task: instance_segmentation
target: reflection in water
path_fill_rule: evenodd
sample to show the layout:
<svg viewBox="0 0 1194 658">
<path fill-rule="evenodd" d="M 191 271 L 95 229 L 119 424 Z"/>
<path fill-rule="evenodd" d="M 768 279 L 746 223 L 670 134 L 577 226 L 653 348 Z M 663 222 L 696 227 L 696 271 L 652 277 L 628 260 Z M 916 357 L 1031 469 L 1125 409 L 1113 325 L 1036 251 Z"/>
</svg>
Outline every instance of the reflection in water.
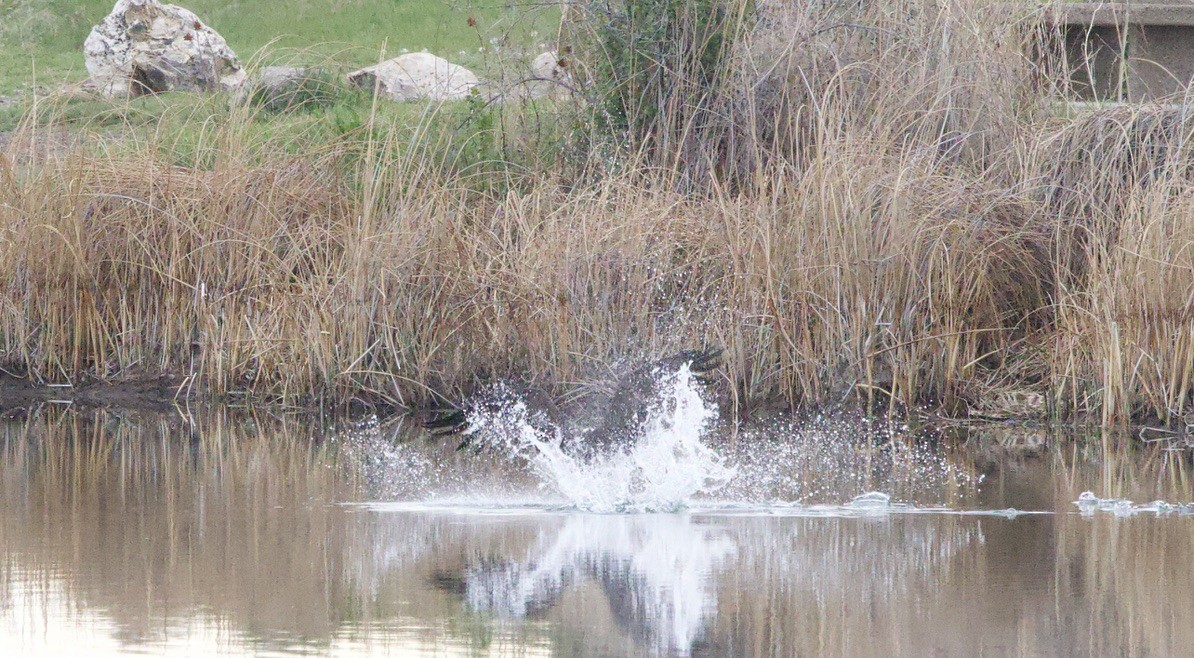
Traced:
<svg viewBox="0 0 1194 658">
<path fill-rule="evenodd" d="M 464 597 L 471 609 L 504 617 L 520 618 L 535 615 L 557 604 L 567 588 L 591 581 L 599 586 L 619 629 L 661 653 L 688 652 L 715 611 L 713 580 L 737 550 L 734 542 L 715 528 L 695 524 L 686 516 L 573 516 L 561 525 L 542 533 L 528 553 L 512 560 L 482 560 L 468 566 L 463 573 Z"/>
<path fill-rule="evenodd" d="M 877 517 L 863 520 L 819 517 L 743 517 L 739 516 L 516 514 L 470 518 L 428 510 L 420 512 L 377 505 L 375 521 L 393 541 L 407 534 L 437 538 L 437 552 L 425 555 L 435 587 L 456 597 L 463 611 L 479 613 L 500 623 L 547 619 L 574 632 L 590 634 L 585 643 L 597 654 L 634 652 L 652 655 L 733 654 L 732 648 L 758 639 L 758 635 L 718 624 L 718 613 L 761 603 L 779 609 L 822 609 L 829 599 L 839 605 L 852 598 L 858 617 L 848 623 L 862 623 L 870 610 L 898 607 L 909 593 L 932 592 L 947 566 L 981 541 L 981 524 L 942 516 L 931 521 Z M 818 627 L 831 621 L 806 619 L 800 628 L 768 611 L 760 614 L 780 644 L 756 648 L 764 653 L 809 650 L 806 640 L 818 638 Z M 385 584 L 413 566 L 411 562 L 391 562 L 368 577 L 376 591 L 386 591 Z"/>
<path fill-rule="evenodd" d="M 1058 514 L 1009 518 L 942 514 L 798 514 L 787 508 L 754 507 L 684 514 L 592 515 L 538 507 L 453 509 L 412 502 L 372 502 L 375 471 L 360 446 L 321 441 L 322 431 L 308 422 L 213 416 L 194 419 L 43 412 L 26 421 L 0 423 L 0 655 L 177 651 L 194 653 L 301 652 L 319 655 L 409 654 L 702 655 L 965 655 L 976 654 L 1179 655 L 1194 644 L 1194 597 L 1189 596 L 1189 567 L 1194 556 L 1194 516 L 1081 514 L 1073 503 L 1087 489 L 1102 498 L 1189 503 L 1193 498 L 1188 464 L 1177 456 L 1058 453 L 990 473 L 972 508 L 1054 510 Z M 375 444 L 368 457 L 396 449 L 408 474 L 436 465 L 441 483 L 456 479 L 454 455 Z M 485 468 L 498 480 L 502 464 L 482 459 Z M 814 472 L 791 475 L 814 485 Z"/>
</svg>

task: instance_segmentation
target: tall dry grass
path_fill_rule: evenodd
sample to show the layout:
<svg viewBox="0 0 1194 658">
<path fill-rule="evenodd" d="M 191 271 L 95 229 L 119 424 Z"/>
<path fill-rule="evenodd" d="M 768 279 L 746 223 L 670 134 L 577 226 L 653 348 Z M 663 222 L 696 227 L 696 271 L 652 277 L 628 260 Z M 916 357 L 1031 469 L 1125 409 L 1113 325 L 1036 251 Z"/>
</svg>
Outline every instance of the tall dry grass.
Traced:
<svg viewBox="0 0 1194 658">
<path fill-rule="evenodd" d="M 1111 108 L 1049 127 L 1036 144 L 1032 160 L 1041 179 L 1047 181 L 1045 211 L 1056 227 L 1056 259 L 1061 281 L 1057 291 L 1053 388 L 1062 408 L 1075 409 L 1090 407 L 1100 410 L 1104 424 L 1113 424 L 1143 414 L 1168 422 L 1190 424 L 1194 362 L 1194 220 L 1189 111 L 1185 105 L 1156 105 Z"/>
<path fill-rule="evenodd" d="M 570 395 L 623 362 L 705 342 L 726 347 L 721 391 L 739 417 L 761 407 L 855 403 L 892 411 L 927 403 L 958 414 L 1002 391 L 1044 395 L 1058 416 L 1117 422 L 1146 417 L 1180 425 L 1194 394 L 1194 272 L 1184 107 L 1085 111 L 1075 118 L 1055 117 L 1065 95 L 1042 78 L 1035 3 L 990 9 L 989 3 L 901 0 L 889 3 L 762 4 L 726 55 L 719 75 L 694 98 L 679 84 L 653 123 L 636 135 L 582 134 L 589 155 L 461 166 L 460 149 L 437 138 L 435 107 L 413 123 L 366 107 L 363 128 L 338 139 L 254 138 L 263 118 L 244 107 L 193 130 L 188 149 L 205 157 L 180 166 L 173 132 L 93 132 L 80 142 L 39 150 L 33 125 L 12 139 L 0 164 L 0 367 L 45 382 L 175 372 L 191 390 L 337 403 L 360 399 L 410 406 L 461 396 L 484 381 L 508 377 L 555 394 Z M 1123 112 L 1160 121 L 1171 128 L 1155 132 Z M 533 144 L 533 125 L 502 137 Z"/>
</svg>

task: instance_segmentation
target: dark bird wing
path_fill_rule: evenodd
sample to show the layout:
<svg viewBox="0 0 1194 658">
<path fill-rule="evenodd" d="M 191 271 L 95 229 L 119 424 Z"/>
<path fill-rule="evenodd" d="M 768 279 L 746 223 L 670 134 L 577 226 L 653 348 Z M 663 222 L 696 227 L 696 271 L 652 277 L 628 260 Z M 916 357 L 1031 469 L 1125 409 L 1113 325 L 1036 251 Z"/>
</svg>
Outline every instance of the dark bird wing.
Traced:
<svg viewBox="0 0 1194 658">
<path fill-rule="evenodd" d="M 667 381 L 668 376 L 679 372 L 681 368 L 687 366 L 700 381 L 707 382 L 720 363 L 721 349 L 707 348 L 700 350 L 683 350 L 672 355 L 642 365 L 618 378 L 614 391 L 598 424 L 587 434 L 585 442 L 591 450 L 600 451 L 623 447 L 634 442 L 653 405 L 657 403 L 662 392 L 660 387 Z"/>
<path fill-rule="evenodd" d="M 634 441 L 651 407 L 658 399 L 661 392 L 659 388 L 668 376 L 687 366 L 699 381 L 707 383 L 721 363 L 722 350 L 717 348 L 705 348 L 697 350 L 683 350 L 669 356 L 643 364 L 618 378 L 597 424 L 586 434 L 584 443 L 588 451 L 600 451 L 629 444 Z M 470 415 L 485 412 L 500 413 L 500 407 L 510 401 L 508 395 L 478 397 L 464 408 L 437 411 L 421 424 L 435 437 L 459 435 L 463 438 L 456 450 L 475 446 L 474 434 L 468 432 Z"/>
<path fill-rule="evenodd" d="M 449 409 L 432 412 L 438 414 L 422 423 L 423 427 L 436 436 L 450 435 L 463 431 L 467 426 L 468 420 L 466 412 L 461 409 Z"/>
</svg>

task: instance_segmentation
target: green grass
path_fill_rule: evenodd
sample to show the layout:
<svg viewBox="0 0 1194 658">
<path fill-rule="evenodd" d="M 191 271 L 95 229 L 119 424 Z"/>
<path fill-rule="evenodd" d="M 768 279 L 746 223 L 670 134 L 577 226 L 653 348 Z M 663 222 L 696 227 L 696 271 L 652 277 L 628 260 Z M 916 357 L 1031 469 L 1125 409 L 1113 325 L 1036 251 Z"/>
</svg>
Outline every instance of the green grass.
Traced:
<svg viewBox="0 0 1194 658">
<path fill-rule="evenodd" d="M 0 131 L 45 130 L 57 135 L 74 134 L 110 154 L 143 152 L 151 144 L 156 157 L 175 166 L 211 170 L 225 144 L 211 137 L 216 127 L 236 125 L 235 139 L 252 150 L 258 147 L 300 155 L 334 151 L 349 154 L 348 162 L 364 156 L 365 144 L 391 143 L 409 156 L 430 162 L 442 173 L 462 177 L 471 189 L 483 191 L 503 190 L 530 172 L 553 169 L 568 143 L 575 117 L 550 98 L 501 104 L 486 103 L 480 96 L 443 104 L 372 102 L 370 93 L 330 76 L 318 94 L 291 99 L 290 103 L 254 97 L 234 102 L 225 94 L 166 93 L 127 99 L 109 99 L 93 96 L 50 97 L 0 110 Z"/>
<path fill-rule="evenodd" d="M 555 37 L 559 10 L 473 0 L 185 0 L 181 2 L 222 34 L 246 65 L 279 63 L 316 65 L 329 68 L 331 77 L 404 51 L 428 50 L 485 74 L 487 69 L 537 54 L 539 45 Z M 110 11 L 114 0 L 0 0 L 0 96 L 17 95 L 22 101 L 0 105 L 0 132 L 13 131 L 32 106 L 31 95 L 22 92 L 35 88 L 45 92 L 86 77 L 81 47 L 90 29 Z M 169 94 L 134 101 L 72 98 L 40 104 L 37 114 L 41 123 L 53 123 L 57 128 L 143 133 L 172 127 L 180 132 L 172 143 L 185 144 L 208 122 L 225 118 L 229 111 L 226 97 L 207 99 L 188 94 Z M 356 130 L 370 112 L 381 111 L 389 125 L 402 124 L 406 113 L 416 125 L 424 108 L 410 108 L 384 103 L 375 110 L 365 95 L 335 83 L 329 97 L 299 111 L 261 111 L 249 125 L 264 138 L 274 139 L 281 134 L 332 142 Z M 476 129 L 476 120 L 486 119 L 464 103 L 445 112 L 442 121 L 432 122 L 446 130 Z"/>
<path fill-rule="evenodd" d="M 492 50 L 491 40 L 533 53 L 539 44 L 554 39 L 559 14 L 555 9 L 477 0 L 184 0 L 180 2 L 221 33 L 243 61 L 250 61 L 266 45 L 271 53 L 281 53 L 291 48 L 303 51 L 296 58 L 322 63 L 331 57 L 344 66 L 362 66 L 375 62 L 384 47 L 387 56 L 424 49 L 467 66 L 479 66 L 485 56 L 478 49 Z M 0 0 L 0 95 L 13 94 L 34 85 L 45 88 L 86 78 L 81 47 L 91 28 L 110 11 L 115 0 Z M 469 26 L 469 17 L 476 19 L 476 27 Z"/>
</svg>

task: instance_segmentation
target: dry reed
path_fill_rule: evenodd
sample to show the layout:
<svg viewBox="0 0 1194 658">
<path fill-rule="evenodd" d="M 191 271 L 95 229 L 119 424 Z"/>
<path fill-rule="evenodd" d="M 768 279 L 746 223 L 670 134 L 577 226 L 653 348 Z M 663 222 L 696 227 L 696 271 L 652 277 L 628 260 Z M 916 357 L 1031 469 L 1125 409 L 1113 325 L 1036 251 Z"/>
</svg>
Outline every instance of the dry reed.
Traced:
<svg viewBox="0 0 1194 658">
<path fill-rule="evenodd" d="M 1030 55 L 1037 34 L 1034 3 L 993 13 L 986 2 L 900 2 L 766 8 L 729 55 L 716 89 L 701 91 L 700 112 L 661 112 L 691 121 L 648 136 L 651 148 L 593 148 L 590 157 L 462 167 L 458 149 L 436 137 L 437 109 L 412 124 L 369 110 L 363 129 L 336 140 L 249 136 L 262 118 L 242 108 L 204 123 L 196 139 L 202 161 L 179 165 L 175 134 L 89 131 L 86 142 L 38 150 L 32 124 L 12 139 L 0 164 L 0 366 L 42 382 L 172 373 L 215 397 L 246 390 L 270 398 L 338 404 L 361 400 L 411 407 L 459 397 L 486 380 L 509 378 L 562 395 L 624 361 L 706 342 L 726 347 L 722 392 L 741 417 L 766 404 L 795 407 L 852 402 L 892 411 L 928 403 L 961 414 L 995 390 L 1026 390 L 1046 395 L 1057 415 L 1116 423 L 1145 417 L 1180 425 L 1194 397 L 1194 210 L 1185 158 L 1185 110 L 1141 109 L 1129 121 L 1106 109 L 1063 120 L 1049 116 L 1063 93 L 1044 85 Z M 512 140 L 534 141 L 525 126 Z"/>
</svg>

